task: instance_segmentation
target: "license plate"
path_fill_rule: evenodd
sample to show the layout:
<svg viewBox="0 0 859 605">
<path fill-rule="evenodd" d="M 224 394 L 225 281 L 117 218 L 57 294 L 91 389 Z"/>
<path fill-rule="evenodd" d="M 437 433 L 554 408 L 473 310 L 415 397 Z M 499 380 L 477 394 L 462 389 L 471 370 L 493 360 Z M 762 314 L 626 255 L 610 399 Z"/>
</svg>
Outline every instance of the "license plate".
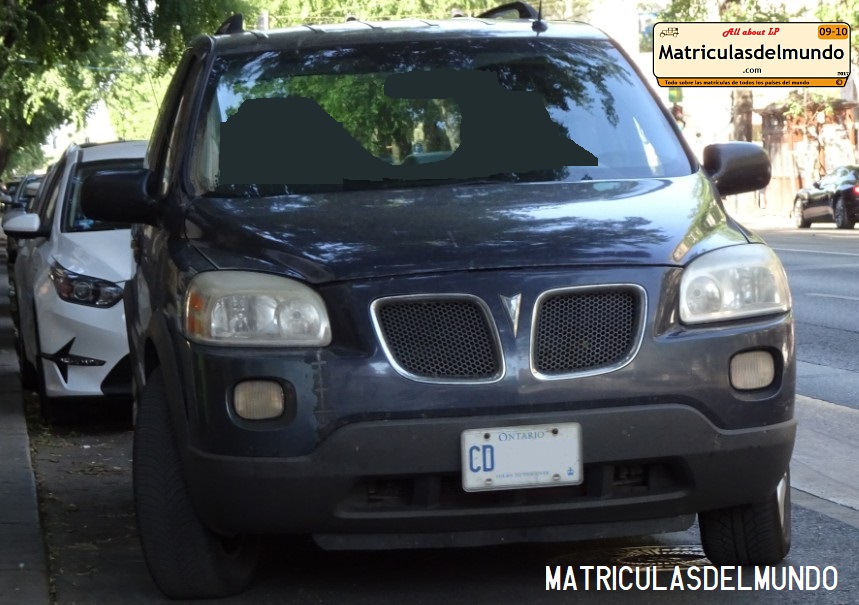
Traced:
<svg viewBox="0 0 859 605">
<path fill-rule="evenodd" d="M 583 479 L 581 447 L 581 428 L 578 422 L 465 430 L 461 435 L 462 459 L 462 484 L 465 492 L 543 487 L 580 484 Z"/>
</svg>

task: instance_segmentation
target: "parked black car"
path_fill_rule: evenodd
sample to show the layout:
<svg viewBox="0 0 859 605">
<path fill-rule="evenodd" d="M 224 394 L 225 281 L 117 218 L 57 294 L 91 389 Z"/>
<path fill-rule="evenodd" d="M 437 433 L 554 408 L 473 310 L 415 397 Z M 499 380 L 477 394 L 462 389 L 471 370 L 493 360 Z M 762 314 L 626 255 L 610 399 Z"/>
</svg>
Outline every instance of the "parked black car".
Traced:
<svg viewBox="0 0 859 605">
<path fill-rule="evenodd" d="M 839 229 L 853 229 L 859 215 L 859 166 L 847 166 L 836 167 L 818 181 L 814 182 L 811 187 L 801 189 L 797 192 L 794 203 L 793 216 L 797 228 L 808 228 L 814 222 L 834 222 Z"/>
<path fill-rule="evenodd" d="M 721 196 L 762 188 L 769 182 L 769 158 L 749 142 L 711 145 L 700 167 L 672 120 L 621 49 L 601 32 L 585 25 L 541 22 L 522 4 L 522 19 L 467 18 L 309 26 L 254 34 L 227 22 L 219 35 L 195 40 L 176 71 L 150 143 L 146 169 L 98 173 L 84 182 L 84 212 L 94 218 L 135 223 L 132 237 L 138 268 L 124 295 L 137 400 L 134 459 L 136 511 L 145 558 L 158 586 L 171 597 L 217 596 L 241 591 L 252 578 L 260 534 L 310 534 L 326 548 L 394 548 L 607 537 L 686 529 L 698 515 L 705 552 L 715 564 L 776 564 L 790 549 L 789 462 L 794 441 L 795 356 L 790 292 L 780 261 L 764 242 L 725 214 Z M 451 153 L 439 162 L 403 163 L 410 153 Z"/>
</svg>

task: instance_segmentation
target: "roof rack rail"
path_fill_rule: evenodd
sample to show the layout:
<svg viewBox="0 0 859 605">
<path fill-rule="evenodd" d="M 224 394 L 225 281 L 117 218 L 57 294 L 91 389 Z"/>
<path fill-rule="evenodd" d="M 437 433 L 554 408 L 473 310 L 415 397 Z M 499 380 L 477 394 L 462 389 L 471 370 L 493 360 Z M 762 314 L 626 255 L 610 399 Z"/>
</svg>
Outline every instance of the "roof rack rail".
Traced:
<svg viewBox="0 0 859 605">
<path fill-rule="evenodd" d="M 243 15 L 240 13 L 235 13 L 224 21 L 215 32 L 215 35 L 220 35 L 240 33 L 244 31 L 243 24 Z"/>
<path fill-rule="evenodd" d="M 531 5 L 526 2 L 519 1 L 515 1 L 495 7 L 478 15 L 478 18 L 490 19 L 507 12 L 516 11 L 520 19 L 538 19 L 541 17 L 540 12 Z"/>
</svg>

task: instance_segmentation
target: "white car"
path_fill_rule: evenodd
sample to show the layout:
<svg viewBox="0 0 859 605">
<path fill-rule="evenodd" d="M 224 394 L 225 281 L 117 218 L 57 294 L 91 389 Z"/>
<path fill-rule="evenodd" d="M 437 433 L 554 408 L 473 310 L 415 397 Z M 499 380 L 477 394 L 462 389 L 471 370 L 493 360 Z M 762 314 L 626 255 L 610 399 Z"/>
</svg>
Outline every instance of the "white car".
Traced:
<svg viewBox="0 0 859 605">
<path fill-rule="evenodd" d="M 4 226 L 7 235 L 21 239 L 14 274 L 20 321 L 17 342 L 23 386 L 39 393 L 43 416 L 50 420 L 65 411 L 64 403 L 73 399 L 99 397 L 131 398 L 131 380 L 122 296 L 124 284 L 132 275 L 134 267 L 128 226 L 93 220 L 84 215 L 80 207 L 80 187 L 86 177 L 98 170 L 142 167 L 147 144 L 144 140 L 70 146 L 46 176 L 41 189 L 29 211 L 7 221 Z"/>
</svg>

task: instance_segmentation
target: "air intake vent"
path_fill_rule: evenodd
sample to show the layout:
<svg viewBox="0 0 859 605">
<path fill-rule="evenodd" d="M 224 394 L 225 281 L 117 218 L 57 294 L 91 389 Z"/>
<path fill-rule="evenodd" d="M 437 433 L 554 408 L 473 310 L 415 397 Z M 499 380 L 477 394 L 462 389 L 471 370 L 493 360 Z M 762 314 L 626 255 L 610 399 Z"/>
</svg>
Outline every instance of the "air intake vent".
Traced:
<svg viewBox="0 0 859 605">
<path fill-rule="evenodd" d="M 550 377 L 610 370 L 625 364 L 632 357 L 640 342 L 643 317 L 643 293 L 639 288 L 623 286 L 606 289 L 591 288 L 555 291 L 544 294 L 538 303 L 532 351 L 534 369 L 539 374 Z"/>
<path fill-rule="evenodd" d="M 497 335 L 487 310 L 481 301 L 472 297 L 455 295 L 444 297 L 403 297 L 383 299 L 374 303 L 373 310 L 379 336 L 392 363 L 401 373 L 413 378 L 434 381 L 488 381 L 498 379 L 504 371 Z"/>
</svg>

